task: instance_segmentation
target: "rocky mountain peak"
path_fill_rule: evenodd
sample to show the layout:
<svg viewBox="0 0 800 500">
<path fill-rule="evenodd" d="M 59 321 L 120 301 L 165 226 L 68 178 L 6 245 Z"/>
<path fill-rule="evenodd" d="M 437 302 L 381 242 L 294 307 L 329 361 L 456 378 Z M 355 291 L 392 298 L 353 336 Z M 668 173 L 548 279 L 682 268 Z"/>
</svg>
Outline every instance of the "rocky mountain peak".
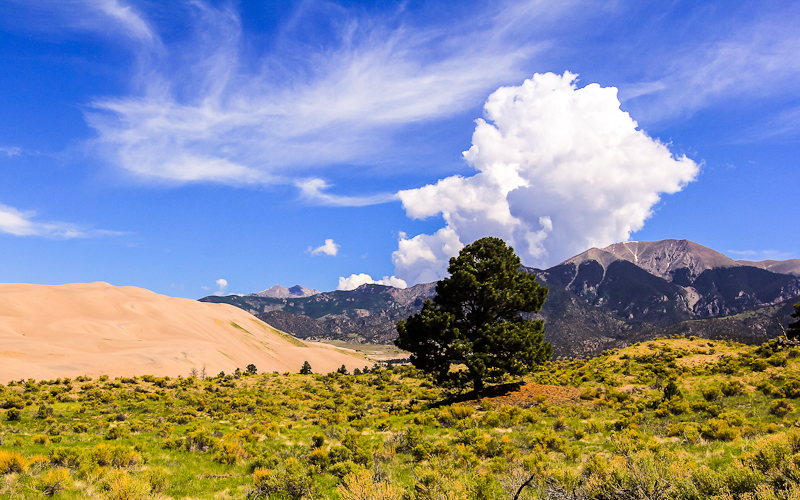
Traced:
<svg viewBox="0 0 800 500">
<path fill-rule="evenodd" d="M 670 281 L 677 270 L 687 268 L 691 277 L 696 277 L 706 270 L 717 268 L 738 267 L 744 265 L 716 251 L 688 240 L 667 239 L 659 241 L 634 241 L 615 243 L 602 249 L 593 248 L 565 261 L 564 264 L 573 263 L 577 266 L 585 262 L 593 260 L 598 262 L 606 269 L 611 262 L 618 260 L 624 260 L 630 262 L 652 274 Z"/>
<path fill-rule="evenodd" d="M 300 285 L 296 285 L 289 288 L 277 285 L 257 293 L 249 294 L 247 295 L 252 296 L 271 298 L 298 298 L 309 297 L 320 293 L 319 290 L 306 288 Z"/>
</svg>

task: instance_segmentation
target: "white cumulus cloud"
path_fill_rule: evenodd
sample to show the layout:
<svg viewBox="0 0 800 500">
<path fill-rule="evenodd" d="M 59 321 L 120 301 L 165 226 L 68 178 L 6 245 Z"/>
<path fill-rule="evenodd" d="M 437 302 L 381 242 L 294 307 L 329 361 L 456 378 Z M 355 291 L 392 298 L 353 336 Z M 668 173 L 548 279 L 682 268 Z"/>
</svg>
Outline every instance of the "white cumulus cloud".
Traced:
<svg viewBox="0 0 800 500">
<path fill-rule="evenodd" d="M 353 274 L 347 278 L 343 277 L 339 277 L 339 284 L 336 290 L 353 290 L 364 284 L 376 284 L 395 287 L 396 288 L 407 288 L 407 283 L 403 280 L 394 276 L 385 276 L 380 280 L 373 280 L 371 276 L 365 273 L 361 273 L 359 274 Z"/>
<path fill-rule="evenodd" d="M 228 286 L 228 283 L 226 279 L 217 279 L 215 283 L 218 287 L 218 289 L 214 294 L 214 295 L 219 296 L 225 295 L 226 290 Z"/>
<path fill-rule="evenodd" d="M 336 256 L 340 248 L 340 245 L 335 243 L 333 239 L 326 239 L 324 245 L 320 246 L 316 248 L 309 247 L 308 250 L 312 255 L 320 255 L 324 254 L 330 256 Z"/>
<path fill-rule="evenodd" d="M 490 95 L 485 105 L 485 119 L 477 120 L 471 148 L 463 156 L 479 172 L 472 177 L 452 176 L 431 185 L 398 193 L 408 216 L 418 219 L 441 215 L 446 226 L 432 235 L 401 236 L 398 250 L 393 255 L 396 275 L 410 283 L 433 281 L 445 275 L 448 260 L 466 244 L 485 236 L 501 237 L 514 246 L 524 263 L 535 266 L 549 266 L 593 246 L 600 247 L 629 238 L 631 233 L 642 228 L 662 194 L 678 192 L 699 173 L 699 166 L 686 156 L 674 156 L 667 146 L 638 129 L 636 121 L 620 109 L 616 88 L 591 84 L 579 89 L 575 83 L 577 75 L 567 72 L 561 75 L 551 73 L 535 75 L 518 87 L 502 87 Z"/>
</svg>

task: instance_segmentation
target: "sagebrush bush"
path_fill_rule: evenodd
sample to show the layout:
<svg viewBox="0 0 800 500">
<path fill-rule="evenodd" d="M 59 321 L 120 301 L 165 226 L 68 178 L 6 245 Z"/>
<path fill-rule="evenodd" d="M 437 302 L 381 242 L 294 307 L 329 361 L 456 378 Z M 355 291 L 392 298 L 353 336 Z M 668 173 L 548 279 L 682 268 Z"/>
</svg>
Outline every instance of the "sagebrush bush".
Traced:
<svg viewBox="0 0 800 500">
<path fill-rule="evenodd" d="M 58 467 L 49 470 L 40 476 L 37 482 L 37 489 L 47 496 L 53 496 L 71 487 L 72 480 L 68 469 Z"/>
<path fill-rule="evenodd" d="M 768 412 L 780 418 L 782 418 L 789 413 L 793 412 L 795 409 L 794 405 L 789 401 L 785 399 L 780 399 L 772 401 Z"/>
<path fill-rule="evenodd" d="M 337 492 L 341 500 L 395 500 L 401 497 L 403 493 L 402 489 L 387 482 L 376 481 L 373 474 L 365 470 L 360 470 L 351 473 L 343 477 L 342 482 L 337 487 Z"/>
<path fill-rule="evenodd" d="M 28 462 L 24 456 L 19 453 L 4 450 L 0 450 L 0 474 L 23 473 L 28 467 Z"/>
<path fill-rule="evenodd" d="M 138 477 L 121 470 L 113 470 L 107 474 L 102 481 L 103 498 L 106 500 L 146 500 L 151 494 L 151 489 L 149 484 L 144 477 Z"/>
</svg>

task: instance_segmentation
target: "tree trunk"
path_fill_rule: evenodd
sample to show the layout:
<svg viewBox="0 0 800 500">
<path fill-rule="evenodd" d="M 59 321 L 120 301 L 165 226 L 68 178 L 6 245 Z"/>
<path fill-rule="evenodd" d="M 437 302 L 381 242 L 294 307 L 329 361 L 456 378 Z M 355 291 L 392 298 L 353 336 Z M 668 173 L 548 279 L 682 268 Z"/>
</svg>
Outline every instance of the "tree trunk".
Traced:
<svg viewBox="0 0 800 500">
<path fill-rule="evenodd" d="M 482 378 L 483 377 L 477 377 L 473 378 L 473 388 L 475 392 L 479 391 L 483 389 L 484 389 L 484 382 Z"/>
</svg>

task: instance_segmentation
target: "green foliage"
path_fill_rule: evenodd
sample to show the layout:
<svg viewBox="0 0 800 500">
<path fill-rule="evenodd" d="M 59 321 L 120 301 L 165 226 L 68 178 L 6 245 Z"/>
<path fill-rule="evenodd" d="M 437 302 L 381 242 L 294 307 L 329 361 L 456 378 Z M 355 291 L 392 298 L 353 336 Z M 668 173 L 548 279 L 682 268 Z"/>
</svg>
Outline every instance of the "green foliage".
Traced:
<svg viewBox="0 0 800 500">
<path fill-rule="evenodd" d="M 11 407 L 6 413 L 6 420 L 11 421 L 20 421 L 21 419 L 21 410 L 15 407 Z"/>
<path fill-rule="evenodd" d="M 800 429 L 794 428 L 794 407 L 800 394 L 799 359 L 786 355 L 786 348 L 776 342 L 753 348 L 726 342 L 676 338 L 656 340 L 593 358 L 552 361 L 526 379 L 555 385 L 504 386 L 482 394 L 479 400 L 435 387 L 426 374 L 408 365 L 355 375 L 315 375 L 269 374 L 202 380 L 144 376 L 118 379 L 61 392 L 69 401 L 53 403 L 51 389 L 69 387 L 60 381 L 24 381 L 0 387 L 0 401 L 20 403 L 28 419 L 0 424 L 0 499 L 32 500 L 52 494 L 57 498 L 139 499 L 240 498 L 251 492 L 251 498 L 375 499 L 384 494 L 393 499 L 510 500 L 524 481 L 532 479 L 519 498 L 582 499 L 653 498 L 742 500 L 800 498 Z M 755 359 L 767 360 L 783 355 L 787 365 L 771 367 L 762 373 L 743 370 Z M 105 439 L 114 429 L 124 429 L 116 440 Z M 45 419 L 34 418 L 42 407 Z"/>
<path fill-rule="evenodd" d="M 544 303 L 548 290 L 537 283 L 534 275 L 521 272 L 519 256 L 499 238 L 483 238 L 462 249 L 458 256 L 451 259 L 448 271 L 451 275 L 436 284 L 436 298 L 426 301 L 421 312 L 397 324 L 398 336 L 395 345 L 412 353 L 409 359 L 414 366 L 434 375 L 438 383 L 454 383 L 460 385 L 469 379 L 476 391 L 483 388 L 485 380 L 493 381 L 506 374 L 521 376 L 552 357 L 552 346 L 544 341 L 544 321 L 525 320 L 519 314 L 538 312 Z M 466 370 L 451 370 L 453 364 L 465 366 Z"/>
<path fill-rule="evenodd" d="M 299 372 L 302 375 L 307 375 L 312 374 L 312 368 L 309 362 L 305 360 Z"/>
<path fill-rule="evenodd" d="M 770 405 L 769 412 L 777 417 L 782 418 L 789 413 L 793 412 L 795 408 L 793 404 L 787 400 L 783 399 L 779 399 L 773 401 Z"/>
<path fill-rule="evenodd" d="M 787 333 L 787 337 L 793 340 L 797 340 L 800 339 L 800 303 L 798 303 L 793 305 L 794 310 L 795 312 L 789 316 L 798 319 L 788 325 Z"/>
<path fill-rule="evenodd" d="M 253 475 L 253 486 L 247 494 L 247 499 L 267 499 L 274 495 L 279 498 L 285 498 L 293 500 L 300 500 L 306 498 L 314 498 L 317 488 L 310 473 L 298 459 L 290 457 L 277 469 L 257 469 Z"/>
</svg>

